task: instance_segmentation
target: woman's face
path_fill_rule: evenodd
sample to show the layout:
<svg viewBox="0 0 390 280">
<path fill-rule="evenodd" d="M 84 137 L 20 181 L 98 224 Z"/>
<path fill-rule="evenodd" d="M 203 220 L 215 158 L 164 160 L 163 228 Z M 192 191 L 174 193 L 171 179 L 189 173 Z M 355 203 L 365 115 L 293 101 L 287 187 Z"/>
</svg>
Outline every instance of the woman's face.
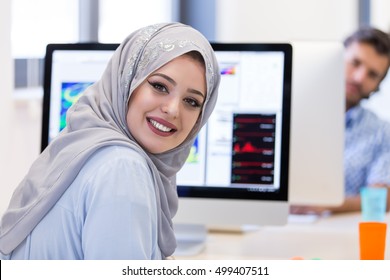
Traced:
<svg viewBox="0 0 390 280">
<path fill-rule="evenodd" d="M 206 86 L 205 69 L 202 63 L 193 59 L 187 55 L 182 55 L 169 62 L 148 76 L 134 91 L 131 96 L 129 103 L 127 117 L 127 124 L 130 131 L 137 142 L 150 153 L 161 153 L 167 151 L 176 147 L 185 140 L 193 128 L 201 112 L 206 96 Z"/>
</svg>

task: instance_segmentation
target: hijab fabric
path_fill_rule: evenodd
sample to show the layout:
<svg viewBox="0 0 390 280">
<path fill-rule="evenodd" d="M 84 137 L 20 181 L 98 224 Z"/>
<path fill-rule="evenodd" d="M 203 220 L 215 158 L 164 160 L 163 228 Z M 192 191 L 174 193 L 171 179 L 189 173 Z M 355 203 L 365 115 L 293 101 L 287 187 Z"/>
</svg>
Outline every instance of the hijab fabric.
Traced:
<svg viewBox="0 0 390 280">
<path fill-rule="evenodd" d="M 14 192 L 8 208 L 2 218 L 0 230 L 0 253 L 9 254 L 22 242 L 59 199 L 73 181 L 89 157 L 99 149 L 109 145 L 118 145 L 128 147 L 140 153 L 147 161 L 155 184 L 158 215 L 158 244 L 164 257 L 170 256 L 176 248 L 176 242 L 172 226 L 172 219 L 178 209 L 178 200 L 176 188 L 176 174 L 185 162 L 196 136 L 209 117 L 215 105 L 220 77 L 217 63 L 213 50 L 206 38 L 192 27 L 179 23 L 167 23 L 149 26 L 138 30 L 129 35 L 118 47 L 107 66 L 100 80 L 89 87 L 75 104 L 67 112 L 67 127 L 53 140 L 32 165 L 29 171 Z M 175 58 L 190 51 L 198 51 L 203 57 L 206 67 L 207 94 L 199 119 L 187 139 L 176 148 L 160 154 L 152 154 L 142 149 L 132 136 L 127 126 L 126 117 L 129 99 L 135 88 L 139 85 L 153 72 Z"/>
</svg>

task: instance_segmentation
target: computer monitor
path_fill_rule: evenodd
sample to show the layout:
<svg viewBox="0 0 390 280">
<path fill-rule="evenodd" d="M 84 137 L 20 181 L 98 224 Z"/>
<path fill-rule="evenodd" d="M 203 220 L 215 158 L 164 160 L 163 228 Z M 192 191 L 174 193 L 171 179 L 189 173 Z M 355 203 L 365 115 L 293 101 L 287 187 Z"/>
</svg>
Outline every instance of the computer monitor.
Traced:
<svg viewBox="0 0 390 280">
<path fill-rule="evenodd" d="M 183 223 L 233 227 L 238 227 L 242 225 L 284 225 L 287 221 L 289 209 L 288 200 L 288 179 L 291 88 L 292 49 L 290 44 L 217 44 L 213 45 L 219 63 L 222 76 L 217 105 L 207 124 L 199 134 L 194 144 L 189 158 L 177 177 L 179 200 L 179 209 L 174 221 L 177 226 Z M 51 44 L 47 46 L 45 62 L 43 116 L 42 133 L 42 151 L 65 125 L 65 112 L 78 98 L 84 89 L 99 78 L 117 45 L 113 44 Z"/>
<path fill-rule="evenodd" d="M 232 228 L 244 225 L 284 225 L 288 220 L 288 175 L 291 81 L 292 53 L 291 44 L 213 44 L 221 72 L 221 82 L 216 107 L 206 126 L 199 135 L 194 148 L 194 153 L 177 175 L 178 191 L 180 198 L 178 212 L 174 219 L 175 223 L 185 223 L 204 224 L 214 228 Z"/>
<path fill-rule="evenodd" d="M 291 43 L 293 48 L 292 97 L 289 178 L 289 204 L 327 206 L 338 206 L 344 201 L 344 161 L 343 157 L 344 145 L 345 111 L 344 47 L 341 42 L 333 41 L 297 41 Z"/>
</svg>

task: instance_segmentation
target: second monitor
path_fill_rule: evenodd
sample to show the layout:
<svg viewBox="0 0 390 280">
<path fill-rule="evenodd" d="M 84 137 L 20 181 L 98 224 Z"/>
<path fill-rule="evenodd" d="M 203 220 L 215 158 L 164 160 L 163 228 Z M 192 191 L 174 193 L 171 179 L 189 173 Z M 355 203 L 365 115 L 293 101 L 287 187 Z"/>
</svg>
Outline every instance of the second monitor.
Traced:
<svg viewBox="0 0 390 280">
<path fill-rule="evenodd" d="M 289 200 L 291 204 L 329 206 L 338 206 L 344 201 L 344 159 L 343 155 L 344 145 L 345 111 L 344 48 L 341 42 L 334 41 L 292 42 L 293 52 L 292 92 L 289 180 Z"/>
</svg>

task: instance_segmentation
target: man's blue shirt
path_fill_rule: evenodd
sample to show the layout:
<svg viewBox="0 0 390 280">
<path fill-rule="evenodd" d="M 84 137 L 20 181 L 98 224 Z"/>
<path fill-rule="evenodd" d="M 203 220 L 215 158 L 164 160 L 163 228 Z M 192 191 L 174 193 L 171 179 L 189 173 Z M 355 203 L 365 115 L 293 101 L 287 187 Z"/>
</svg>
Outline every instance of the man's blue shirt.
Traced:
<svg viewBox="0 0 390 280">
<path fill-rule="evenodd" d="M 390 124 L 387 122 L 378 118 L 374 113 L 360 106 L 356 106 L 347 111 L 346 116 L 345 147 L 344 157 L 345 175 L 345 186 L 346 196 L 359 194 L 361 187 L 374 184 L 390 184 Z"/>
</svg>

